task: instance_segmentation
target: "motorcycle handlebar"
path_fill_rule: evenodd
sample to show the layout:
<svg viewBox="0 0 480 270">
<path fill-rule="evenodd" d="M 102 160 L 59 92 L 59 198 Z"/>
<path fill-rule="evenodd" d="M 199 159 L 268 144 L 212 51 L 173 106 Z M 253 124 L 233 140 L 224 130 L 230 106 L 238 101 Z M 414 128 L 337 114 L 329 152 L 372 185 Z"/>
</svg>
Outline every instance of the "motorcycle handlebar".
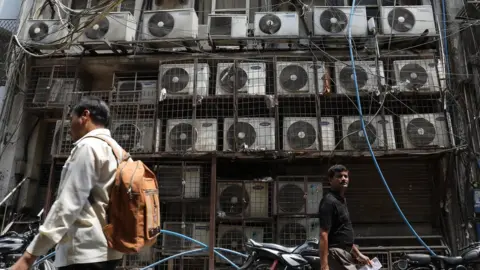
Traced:
<svg viewBox="0 0 480 270">
<path fill-rule="evenodd" d="M 473 243 L 472 243 L 459 249 L 459 251 L 463 251 L 469 248 L 477 246 L 480 246 L 480 242 L 475 242 Z"/>
</svg>

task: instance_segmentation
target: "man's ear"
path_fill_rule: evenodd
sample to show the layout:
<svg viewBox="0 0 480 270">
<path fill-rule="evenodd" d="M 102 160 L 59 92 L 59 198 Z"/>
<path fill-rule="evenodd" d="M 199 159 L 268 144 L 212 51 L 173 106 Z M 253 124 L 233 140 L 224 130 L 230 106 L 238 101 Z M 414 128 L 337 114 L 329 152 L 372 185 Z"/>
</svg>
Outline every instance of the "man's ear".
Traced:
<svg viewBox="0 0 480 270">
<path fill-rule="evenodd" d="M 81 116 L 84 117 L 89 117 L 90 115 L 90 111 L 88 110 L 84 110 Z"/>
</svg>

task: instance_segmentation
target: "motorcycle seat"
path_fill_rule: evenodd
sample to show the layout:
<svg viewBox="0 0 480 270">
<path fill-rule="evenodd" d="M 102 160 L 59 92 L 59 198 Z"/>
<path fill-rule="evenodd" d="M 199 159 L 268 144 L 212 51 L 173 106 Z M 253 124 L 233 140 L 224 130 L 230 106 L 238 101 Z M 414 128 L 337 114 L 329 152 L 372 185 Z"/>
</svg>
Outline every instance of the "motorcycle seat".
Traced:
<svg viewBox="0 0 480 270">
<path fill-rule="evenodd" d="M 431 256 L 427 254 L 406 254 L 405 257 L 410 263 L 418 265 L 427 265 L 431 263 Z"/>
<path fill-rule="evenodd" d="M 435 256 L 434 259 L 435 261 L 435 259 L 444 261 L 447 265 L 455 265 L 462 264 L 463 260 L 463 258 L 459 256 L 453 257 L 446 256 L 442 256 L 438 255 L 440 256 Z"/>
<path fill-rule="evenodd" d="M 263 243 L 255 242 L 254 240 L 250 239 L 249 241 L 256 247 L 262 247 L 284 252 L 288 253 L 292 253 L 295 249 L 296 247 L 289 248 L 277 244 L 269 243 Z"/>
</svg>

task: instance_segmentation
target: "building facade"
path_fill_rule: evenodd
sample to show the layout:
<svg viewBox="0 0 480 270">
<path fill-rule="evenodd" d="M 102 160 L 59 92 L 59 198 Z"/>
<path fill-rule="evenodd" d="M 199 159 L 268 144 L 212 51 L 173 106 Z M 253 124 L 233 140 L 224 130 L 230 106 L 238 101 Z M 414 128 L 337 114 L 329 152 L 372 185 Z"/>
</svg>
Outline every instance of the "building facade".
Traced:
<svg viewBox="0 0 480 270">
<path fill-rule="evenodd" d="M 158 173 L 163 228 L 190 236 L 212 247 L 196 256 L 184 256 L 161 264 L 159 269 L 229 269 L 228 264 L 213 255 L 213 246 L 244 252 L 244 245 L 247 239 L 294 246 L 319 235 L 317 211 L 320 200 L 329 187 L 326 172 L 330 165 L 341 163 L 350 168 L 351 182 L 347 196 L 357 241 L 364 253 L 379 258 L 386 269 L 403 253 L 411 251 L 425 252 L 399 214 L 386 189 L 386 182 L 407 219 L 432 249 L 439 254 L 454 252 L 474 235 L 473 207 L 463 210 L 470 202 L 476 175 L 467 164 L 475 151 L 470 140 L 464 105 L 456 99 L 460 92 L 455 73 L 460 48 L 451 29 L 455 24 L 444 0 L 309 1 L 227 1 L 205 0 L 44 1 L 28 0 L 23 3 L 17 37 L 15 86 L 7 90 L 11 106 L 7 131 L 2 134 L 4 154 L 2 158 L 3 196 L 24 177 L 30 178 L 9 202 L 5 213 L 47 210 L 54 197 L 63 164 L 73 145 L 68 132 L 68 110 L 81 97 L 91 95 L 101 97 L 110 105 L 113 116 L 110 128 L 115 139 L 137 159 L 141 159 Z M 125 259 L 125 267 L 139 268 L 174 254 L 201 246 L 163 234 L 155 247 Z M 361 105 L 371 149 L 370 153 L 361 125 L 357 101 Z M 234 262 L 241 265 L 241 256 L 227 255 Z"/>
</svg>

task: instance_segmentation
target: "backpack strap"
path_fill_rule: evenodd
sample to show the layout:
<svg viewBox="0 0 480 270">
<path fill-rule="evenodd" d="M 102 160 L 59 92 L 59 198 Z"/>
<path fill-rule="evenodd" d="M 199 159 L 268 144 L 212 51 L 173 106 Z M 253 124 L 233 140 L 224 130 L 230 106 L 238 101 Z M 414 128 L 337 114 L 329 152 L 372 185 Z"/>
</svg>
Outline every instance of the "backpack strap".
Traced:
<svg viewBox="0 0 480 270">
<path fill-rule="evenodd" d="M 96 138 L 101 140 L 108 144 L 112 150 L 117 160 L 118 164 L 119 164 L 124 161 L 126 161 L 131 157 L 129 153 L 125 151 L 122 147 L 118 145 L 114 145 L 112 141 L 106 138 L 108 136 L 91 135 L 93 136 L 88 136 L 84 138 Z"/>
</svg>

